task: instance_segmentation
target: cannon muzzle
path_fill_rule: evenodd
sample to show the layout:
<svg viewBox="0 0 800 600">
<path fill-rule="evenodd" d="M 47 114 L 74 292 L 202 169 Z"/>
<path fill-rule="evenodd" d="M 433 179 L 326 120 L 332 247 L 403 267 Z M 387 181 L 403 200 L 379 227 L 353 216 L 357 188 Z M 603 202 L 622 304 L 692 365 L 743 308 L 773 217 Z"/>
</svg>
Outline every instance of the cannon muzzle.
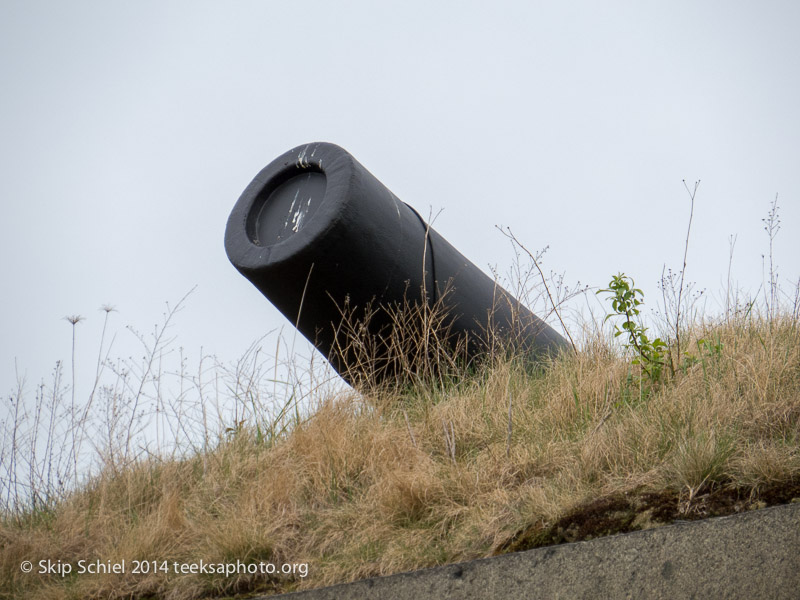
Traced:
<svg viewBox="0 0 800 600">
<path fill-rule="evenodd" d="M 229 216 L 225 237 L 225 249 L 232 264 L 296 326 L 298 330 L 326 356 L 334 368 L 351 384 L 365 376 L 384 381 L 399 376 L 399 370 L 415 369 L 415 360 L 400 361 L 393 338 L 400 326 L 420 329 L 409 337 L 432 336 L 436 342 L 462 354 L 470 362 L 499 340 L 519 345 L 524 351 L 553 353 L 567 345 L 563 338 L 467 259 L 423 220 L 413 208 L 401 201 L 344 149 L 329 143 L 313 143 L 296 147 L 275 159 L 259 173 L 241 195 Z M 363 348 L 370 348 L 368 360 Z"/>
</svg>

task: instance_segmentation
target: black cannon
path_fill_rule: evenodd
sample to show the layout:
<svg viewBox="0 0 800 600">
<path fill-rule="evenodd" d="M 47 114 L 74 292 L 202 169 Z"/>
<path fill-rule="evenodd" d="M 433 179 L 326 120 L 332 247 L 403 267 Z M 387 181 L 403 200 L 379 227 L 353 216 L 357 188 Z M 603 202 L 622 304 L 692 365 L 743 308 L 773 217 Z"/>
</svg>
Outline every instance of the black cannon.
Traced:
<svg viewBox="0 0 800 600">
<path fill-rule="evenodd" d="M 432 346 L 439 352 L 443 347 L 469 361 L 485 353 L 492 343 L 511 343 L 533 353 L 554 353 L 567 344 L 563 338 L 467 259 L 424 221 L 414 209 L 401 201 L 346 151 L 328 142 L 301 145 L 276 158 L 259 173 L 241 195 L 229 217 L 225 237 L 226 252 L 232 264 L 290 320 L 304 336 L 324 354 L 339 374 L 352 384 L 364 376 L 381 382 L 418 367 L 420 356 L 430 363 Z M 403 352 L 415 353 L 415 360 L 404 360 Z"/>
</svg>

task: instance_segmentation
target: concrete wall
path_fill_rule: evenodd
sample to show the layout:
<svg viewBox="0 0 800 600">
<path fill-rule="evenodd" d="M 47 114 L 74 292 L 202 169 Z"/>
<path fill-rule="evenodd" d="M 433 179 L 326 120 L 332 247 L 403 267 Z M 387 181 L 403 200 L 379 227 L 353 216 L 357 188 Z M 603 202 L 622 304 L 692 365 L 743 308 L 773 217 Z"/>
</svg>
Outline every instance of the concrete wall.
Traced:
<svg viewBox="0 0 800 600">
<path fill-rule="evenodd" d="M 332 587 L 271 597 L 292 600 L 353 600 L 382 598 L 395 600 L 546 599 L 600 598 L 607 599 L 697 598 L 800 600 L 800 502 L 731 516 L 684 523 L 584 542 L 560 545 L 380 578 L 374 578 Z"/>
</svg>

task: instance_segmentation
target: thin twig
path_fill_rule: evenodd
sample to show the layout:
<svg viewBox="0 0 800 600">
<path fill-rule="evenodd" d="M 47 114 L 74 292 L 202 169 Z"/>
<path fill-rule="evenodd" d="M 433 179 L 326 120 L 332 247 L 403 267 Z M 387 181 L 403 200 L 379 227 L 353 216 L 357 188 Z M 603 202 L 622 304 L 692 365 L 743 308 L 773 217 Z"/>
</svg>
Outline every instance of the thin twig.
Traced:
<svg viewBox="0 0 800 600">
<path fill-rule="evenodd" d="M 529 256 L 539 273 L 549 299 L 553 307 L 553 310 L 569 340 L 573 350 L 576 355 L 578 354 L 577 347 L 561 316 L 558 306 L 555 302 L 551 293 L 545 277 L 537 259 L 516 237 L 510 228 L 506 226 L 507 235 L 516 244 Z"/>
<path fill-rule="evenodd" d="M 77 480 L 77 452 L 75 438 L 75 431 L 76 427 L 75 418 L 75 390 L 76 386 L 75 375 L 75 358 L 76 336 L 76 325 L 85 319 L 79 315 L 73 315 L 64 317 L 72 326 L 71 372 L 72 379 L 71 392 L 71 397 L 70 416 L 73 439 L 69 457 L 73 463 L 74 469 L 74 476 Z"/>
<path fill-rule="evenodd" d="M 411 428 L 408 416 L 406 411 L 403 407 L 402 411 L 404 416 L 408 431 L 412 444 L 415 448 L 419 448 L 418 447 L 415 437 Z"/>
<path fill-rule="evenodd" d="M 510 452 L 512 437 L 512 397 L 511 390 L 509 385 L 507 390 L 508 402 L 508 416 L 507 435 L 506 454 L 507 458 L 510 458 Z"/>
<path fill-rule="evenodd" d="M 610 417 L 612 415 L 612 411 L 610 408 L 603 416 L 597 425 L 593 429 L 590 433 L 589 437 L 593 436 Z"/>
<path fill-rule="evenodd" d="M 676 342 L 676 348 L 677 360 L 680 361 L 680 352 L 681 348 L 680 339 L 680 324 L 681 300 L 684 287 L 684 282 L 687 263 L 688 250 L 691 227 L 692 223 L 695 198 L 697 190 L 700 184 L 700 179 L 695 182 L 693 190 L 690 190 L 684 179 L 683 183 L 691 199 L 690 214 L 685 241 L 684 255 L 683 260 L 683 266 L 681 270 L 681 275 L 676 310 L 676 322 L 675 326 Z"/>
<path fill-rule="evenodd" d="M 727 275 L 726 304 L 726 321 L 730 315 L 731 291 L 730 293 L 731 283 L 731 271 L 736 241 L 738 236 L 733 234 L 729 236 L 729 259 Z"/>
<path fill-rule="evenodd" d="M 445 446 L 454 465 L 457 465 L 456 459 L 455 444 L 455 439 L 454 430 L 452 422 L 450 424 L 450 428 L 448 432 L 448 425 L 444 418 L 442 422 L 445 440 Z"/>
<path fill-rule="evenodd" d="M 774 266 L 773 242 L 780 229 L 780 218 L 778 212 L 779 207 L 777 206 L 778 196 L 777 193 L 771 205 L 767 218 L 761 220 L 765 224 L 764 229 L 768 234 L 769 238 L 770 290 L 768 301 L 767 312 L 768 319 L 771 323 L 773 318 L 777 294 L 777 282 L 778 276 Z"/>
</svg>

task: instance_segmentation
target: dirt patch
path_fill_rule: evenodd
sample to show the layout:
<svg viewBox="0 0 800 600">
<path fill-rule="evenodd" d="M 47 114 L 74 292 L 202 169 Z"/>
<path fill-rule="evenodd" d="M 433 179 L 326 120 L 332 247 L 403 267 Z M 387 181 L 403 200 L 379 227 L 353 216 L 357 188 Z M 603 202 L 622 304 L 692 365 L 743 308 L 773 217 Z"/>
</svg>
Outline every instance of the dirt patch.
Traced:
<svg viewBox="0 0 800 600">
<path fill-rule="evenodd" d="M 653 528 L 681 521 L 692 521 L 712 517 L 729 515 L 770 506 L 800 501 L 800 480 L 750 489 L 720 485 L 692 494 L 687 491 L 666 491 L 657 493 L 638 491 L 604 497 L 579 505 L 553 524 L 536 524 L 517 532 L 495 550 L 495 555 L 526 550 L 539 547 L 588 540 L 609 535 Z"/>
</svg>

